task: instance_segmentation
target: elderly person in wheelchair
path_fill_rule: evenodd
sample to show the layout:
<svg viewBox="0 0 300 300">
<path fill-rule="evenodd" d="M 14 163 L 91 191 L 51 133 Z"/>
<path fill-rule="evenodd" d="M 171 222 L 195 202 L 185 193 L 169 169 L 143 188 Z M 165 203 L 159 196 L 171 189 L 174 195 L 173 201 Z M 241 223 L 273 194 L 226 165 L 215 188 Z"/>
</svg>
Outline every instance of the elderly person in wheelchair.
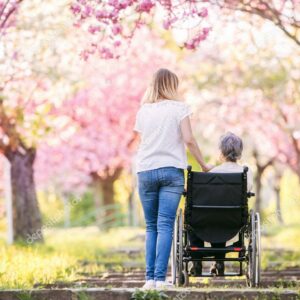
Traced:
<svg viewBox="0 0 300 300">
<path fill-rule="evenodd" d="M 211 173 L 242 173 L 244 169 L 243 166 L 239 165 L 238 162 L 242 155 L 243 147 L 243 143 L 241 139 L 230 131 L 221 137 L 219 145 L 220 153 L 220 157 L 222 164 L 210 170 Z M 213 275 L 224 275 L 224 261 L 220 260 L 213 263 L 210 269 L 210 273 Z M 198 237 L 195 233 L 189 231 L 189 239 L 190 245 L 199 247 L 203 247 L 205 242 Z M 192 267 L 190 270 L 190 274 L 196 276 L 202 273 L 202 261 L 192 261 Z M 232 244 L 236 241 L 236 237 L 225 243 L 211 243 L 211 248 L 223 248 Z M 252 173 L 248 168 L 247 173 L 247 189 L 249 193 L 252 189 L 253 181 L 253 177 Z M 226 254 L 224 253 L 219 253 L 214 256 L 217 259 L 224 259 Z"/>
</svg>

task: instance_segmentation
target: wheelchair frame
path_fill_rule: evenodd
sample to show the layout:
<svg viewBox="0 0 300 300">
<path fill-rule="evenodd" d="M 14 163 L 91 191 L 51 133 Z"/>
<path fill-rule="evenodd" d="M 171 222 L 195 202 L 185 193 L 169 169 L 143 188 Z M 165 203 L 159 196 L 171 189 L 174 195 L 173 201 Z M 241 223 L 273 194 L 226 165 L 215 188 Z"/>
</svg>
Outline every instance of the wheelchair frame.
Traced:
<svg viewBox="0 0 300 300">
<path fill-rule="evenodd" d="M 187 234 L 188 230 L 187 225 L 184 221 L 183 211 L 180 208 L 177 215 L 174 227 L 173 242 L 171 254 L 171 264 L 172 282 L 178 286 L 189 286 L 189 277 L 192 276 L 189 272 L 188 267 L 188 262 L 199 261 L 234 261 L 239 262 L 239 272 L 231 273 L 224 273 L 224 275 L 216 275 L 225 277 L 230 276 L 241 276 L 246 275 L 246 284 L 250 287 L 258 287 L 260 283 L 261 247 L 261 238 L 260 217 L 259 213 L 252 210 L 248 213 L 248 205 L 246 204 L 247 216 L 247 223 L 239 230 L 239 241 L 231 246 L 223 248 L 201 247 L 190 247 L 188 244 L 188 239 Z M 187 192 L 182 193 L 186 197 L 185 206 L 186 211 L 189 199 L 189 188 L 192 183 L 192 169 L 190 165 L 187 170 L 188 171 L 187 182 Z M 238 257 L 234 258 L 226 258 L 222 259 L 209 256 L 216 252 L 227 253 L 238 253 Z M 243 179 L 247 184 L 247 174 L 248 168 L 244 166 Z M 200 275 L 194 277 L 213 277 L 214 275 L 202 272 Z M 246 193 L 246 203 L 247 203 L 249 197 L 255 196 L 255 193 Z M 202 254 L 201 258 L 192 257 L 195 254 Z M 248 241 L 247 246 L 245 243 L 245 239 Z M 246 265 L 245 271 L 243 267 L 245 263 Z"/>
</svg>

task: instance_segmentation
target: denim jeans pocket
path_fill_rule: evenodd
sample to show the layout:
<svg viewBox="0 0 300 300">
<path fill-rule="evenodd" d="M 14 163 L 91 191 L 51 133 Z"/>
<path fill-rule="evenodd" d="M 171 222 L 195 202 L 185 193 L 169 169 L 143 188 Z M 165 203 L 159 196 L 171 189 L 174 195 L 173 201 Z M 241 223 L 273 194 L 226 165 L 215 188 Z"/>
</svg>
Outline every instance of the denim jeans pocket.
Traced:
<svg viewBox="0 0 300 300">
<path fill-rule="evenodd" d="M 177 187 L 183 187 L 184 185 L 184 173 L 183 169 L 173 167 L 171 168 L 166 168 L 164 171 L 164 184 L 170 186 Z"/>
<path fill-rule="evenodd" d="M 138 187 L 140 188 L 147 189 L 151 189 L 151 188 L 153 185 L 152 175 L 151 171 L 143 171 L 138 173 L 137 172 L 138 180 Z"/>
</svg>

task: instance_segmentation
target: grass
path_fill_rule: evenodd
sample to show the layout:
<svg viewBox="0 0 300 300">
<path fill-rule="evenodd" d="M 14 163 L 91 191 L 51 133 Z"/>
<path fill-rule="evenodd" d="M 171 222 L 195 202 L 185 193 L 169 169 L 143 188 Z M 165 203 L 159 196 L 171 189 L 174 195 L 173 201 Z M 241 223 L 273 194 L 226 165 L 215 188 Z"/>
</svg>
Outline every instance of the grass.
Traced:
<svg viewBox="0 0 300 300">
<path fill-rule="evenodd" d="M 161 291 L 153 290 L 143 291 L 141 290 L 137 290 L 132 294 L 131 299 L 132 300 L 163 300 L 170 299 L 170 297 Z"/>
<path fill-rule="evenodd" d="M 112 230 L 106 233 L 102 233 L 95 227 L 87 227 L 89 228 L 58 229 L 50 231 L 46 234 L 46 243 L 30 246 L 19 244 L 7 246 L 4 240 L 0 241 L 0 289 L 19 288 L 32 288 L 37 285 L 41 286 L 54 283 L 58 281 L 69 282 L 73 281 L 83 276 L 83 274 L 96 275 L 103 272 L 109 268 L 121 271 L 123 262 L 128 260 L 127 254 L 113 253 L 110 252 L 125 247 L 137 247 L 141 246 L 141 242 L 129 241 L 144 230 L 139 229 L 131 229 L 125 228 Z M 137 257 L 136 260 L 142 260 L 142 258 Z"/>
<path fill-rule="evenodd" d="M 46 243 L 32 246 L 28 246 L 23 244 L 19 244 L 8 246 L 3 238 L 0 241 L 0 289 L 20 289 L 41 288 L 46 285 L 59 282 L 68 283 L 86 276 L 96 276 L 100 274 L 111 270 L 124 271 L 124 263 L 132 261 L 137 262 L 143 265 L 144 261 L 143 254 L 138 254 L 131 256 L 120 250 L 133 249 L 143 249 L 143 243 L 141 239 L 134 238 L 143 233 L 144 229 L 134 228 L 124 228 L 114 229 L 104 233 L 99 231 L 97 227 L 84 227 L 86 228 L 56 229 L 46 232 L 45 237 Z M 263 268 L 272 267 L 272 268 L 281 269 L 289 267 L 300 266 L 300 224 L 289 225 L 285 226 L 269 227 L 267 233 L 263 238 L 263 245 L 265 249 L 263 252 Z"/>
<path fill-rule="evenodd" d="M 262 267 L 267 268 L 271 267 L 274 269 L 282 269 L 300 266 L 300 223 L 296 223 L 283 226 L 278 226 L 269 227 L 262 239 L 262 244 L 264 248 L 262 259 Z"/>
</svg>

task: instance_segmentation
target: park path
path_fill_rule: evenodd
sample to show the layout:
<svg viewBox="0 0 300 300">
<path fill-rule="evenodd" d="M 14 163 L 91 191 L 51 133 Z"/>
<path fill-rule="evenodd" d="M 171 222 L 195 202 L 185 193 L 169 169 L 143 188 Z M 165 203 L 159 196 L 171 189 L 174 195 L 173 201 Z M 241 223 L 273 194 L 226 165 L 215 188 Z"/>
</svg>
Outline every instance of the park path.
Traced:
<svg viewBox="0 0 300 300">
<path fill-rule="evenodd" d="M 300 280 L 300 268 L 291 268 L 289 269 L 277 271 L 273 270 L 267 270 L 262 273 L 262 283 L 260 289 L 254 289 L 246 288 L 245 284 L 245 280 L 237 279 L 233 279 L 215 278 L 200 280 L 190 284 L 189 288 L 175 288 L 164 292 L 170 299 L 181 300 L 211 300 L 234 299 L 238 300 L 245 299 L 261 299 L 265 300 L 269 299 L 276 300 L 282 299 L 299 300 Z M 132 268 L 126 272 L 116 272 L 112 271 L 94 276 L 86 276 L 74 282 L 68 283 L 58 282 L 54 284 L 44 286 L 34 290 L 22 291 L 18 290 L 6 291 L 0 291 L 0 300 L 129 300 L 136 289 L 142 286 L 144 279 L 144 271 Z"/>
<path fill-rule="evenodd" d="M 144 264 L 140 258 L 143 250 L 139 248 L 134 249 L 130 247 L 116 250 L 117 254 L 125 255 L 128 259 L 122 262 L 122 272 L 116 270 L 121 267 L 119 262 L 109 262 L 111 263 L 98 262 L 99 265 L 103 265 L 107 271 L 103 273 L 98 273 L 94 275 L 87 273 L 81 273 L 76 281 L 70 282 L 56 282 L 48 285 L 36 283 L 33 290 L 20 290 L 0 291 L 0 300 L 129 300 L 137 289 L 142 287 L 144 280 Z M 170 299 L 179 300 L 221 300 L 225 299 L 240 300 L 247 299 L 278 300 L 283 299 L 296 300 L 300 300 L 300 266 L 292 267 L 279 270 L 277 265 L 275 264 L 262 272 L 260 289 L 251 289 L 246 287 L 245 279 L 241 278 L 199 278 L 191 281 L 189 288 L 174 288 L 164 292 Z M 83 264 L 95 263 L 84 261 Z M 229 271 L 232 266 L 226 265 Z M 203 266 L 208 269 L 209 264 Z M 144 298 L 148 300 L 152 298 Z"/>
<path fill-rule="evenodd" d="M 80 288 L 78 289 L 47 289 L 28 291 L 0 291 L 0 299 L 3 300 L 50 300 L 130 300 L 132 295 L 135 290 L 134 288 Z M 259 299 L 266 300 L 270 299 L 275 300 L 284 299 L 295 300 L 299 299 L 299 293 L 294 290 L 284 289 L 279 291 L 270 289 L 239 289 L 229 287 L 231 288 L 205 289 L 179 288 L 166 291 L 165 294 L 169 296 L 169 299 L 182 300 L 184 299 L 189 300 L 216 300 L 231 299 L 235 300 L 250 299 L 256 300 Z"/>
</svg>

